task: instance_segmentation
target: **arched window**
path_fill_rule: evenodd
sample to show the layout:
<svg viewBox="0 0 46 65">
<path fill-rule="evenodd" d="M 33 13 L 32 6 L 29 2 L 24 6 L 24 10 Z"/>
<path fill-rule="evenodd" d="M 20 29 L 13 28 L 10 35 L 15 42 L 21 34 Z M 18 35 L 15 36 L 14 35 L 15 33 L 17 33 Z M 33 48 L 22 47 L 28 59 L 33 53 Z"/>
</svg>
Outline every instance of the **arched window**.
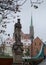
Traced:
<svg viewBox="0 0 46 65">
<path fill-rule="evenodd" d="M 41 45 L 41 43 L 38 44 Z"/>
</svg>

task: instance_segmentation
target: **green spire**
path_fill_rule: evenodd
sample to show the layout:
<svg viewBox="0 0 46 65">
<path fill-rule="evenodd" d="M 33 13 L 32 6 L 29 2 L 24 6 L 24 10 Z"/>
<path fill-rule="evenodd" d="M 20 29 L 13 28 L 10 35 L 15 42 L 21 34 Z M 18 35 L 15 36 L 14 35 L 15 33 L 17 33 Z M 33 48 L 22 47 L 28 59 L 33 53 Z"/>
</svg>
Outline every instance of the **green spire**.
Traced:
<svg viewBox="0 0 46 65">
<path fill-rule="evenodd" d="M 33 26 L 32 15 L 31 16 L 31 26 Z"/>
</svg>

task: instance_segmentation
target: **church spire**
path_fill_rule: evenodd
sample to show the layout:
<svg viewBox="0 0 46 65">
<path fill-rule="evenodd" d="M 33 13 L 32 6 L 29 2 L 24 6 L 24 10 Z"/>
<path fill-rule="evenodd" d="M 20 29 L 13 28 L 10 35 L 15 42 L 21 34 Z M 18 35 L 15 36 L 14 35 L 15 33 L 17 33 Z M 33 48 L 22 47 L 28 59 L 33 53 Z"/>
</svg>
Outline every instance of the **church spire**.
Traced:
<svg viewBox="0 0 46 65">
<path fill-rule="evenodd" d="M 30 36 L 31 42 L 33 42 L 34 36 L 34 30 L 33 23 L 32 16 L 31 14 L 31 19 L 30 30 Z"/>
<path fill-rule="evenodd" d="M 31 17 L 31 26 L 33 26 L 33 25 L 32 14 Z"/>
</svg>

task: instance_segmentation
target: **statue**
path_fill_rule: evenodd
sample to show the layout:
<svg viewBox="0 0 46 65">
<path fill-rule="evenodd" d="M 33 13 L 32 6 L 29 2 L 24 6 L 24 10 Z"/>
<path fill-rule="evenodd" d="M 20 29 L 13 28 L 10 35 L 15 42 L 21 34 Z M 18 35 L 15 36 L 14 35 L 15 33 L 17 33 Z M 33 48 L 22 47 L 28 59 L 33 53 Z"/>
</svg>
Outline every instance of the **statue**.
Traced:
<svg viewBox="0 0 46 65">
<path fill-rule="evenodd" d="M 22 28 L 20 23 L 20 19 L 19 18 L 16 24 L 15 22 L 14 30 L 15 42 L 16 43 L 13 43 L 12 51 L 13 53 L 13 65 L 16 64 L 14 65 L 18 64 L 21 64 L 22 62 L 23 49 L 23 43 L 21 41 L 21 28 Z"/>
<path fill-rule="evenodd" d="M 15 38 L 16 42 L 20 42 L 21 40 L 21 28 L 20 19 L 18 19 L 18 21 L 15 25 Z"/>
</svg>

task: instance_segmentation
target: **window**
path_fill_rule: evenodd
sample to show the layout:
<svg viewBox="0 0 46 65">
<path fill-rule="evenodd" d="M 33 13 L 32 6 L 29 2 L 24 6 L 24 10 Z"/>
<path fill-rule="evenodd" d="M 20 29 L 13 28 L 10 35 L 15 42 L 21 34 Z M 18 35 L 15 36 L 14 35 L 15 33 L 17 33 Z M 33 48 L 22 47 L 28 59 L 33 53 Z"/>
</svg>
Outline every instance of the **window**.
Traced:
<svg viewBox="0 0 46 65">
<path fill-rule="evenodd" d="M 8 42 L 7 43 L 8 45 Z"/>
<path fill-rule="evenodd" d="M 41 45 L 41 43 L 38 44 Z"/>
<path fill-rule="evenodd" d="M 11 43 L 10 41 L 9 44 Z"/>
</svg>

